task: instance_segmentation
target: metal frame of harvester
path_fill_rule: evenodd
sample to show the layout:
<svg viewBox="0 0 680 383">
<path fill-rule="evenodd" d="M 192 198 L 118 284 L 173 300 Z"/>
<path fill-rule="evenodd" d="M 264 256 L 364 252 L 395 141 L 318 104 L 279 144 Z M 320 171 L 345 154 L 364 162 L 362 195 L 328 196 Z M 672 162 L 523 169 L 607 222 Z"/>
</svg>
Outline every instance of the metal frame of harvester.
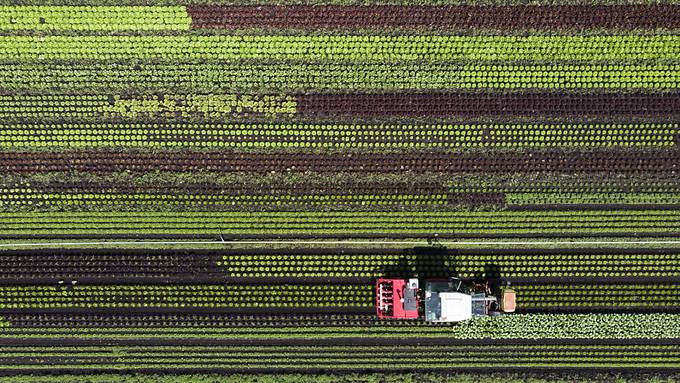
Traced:
<svg viewBox="0 0 680 383">
<path fill-rule="evenodd" d="M 376 308 L 378 319 L 423 319 L 429 322 L 457 322 L 466 320 L 476 317 L 490 315 L 492 316 L 515 312 L 516 296 L 515 291 L 507 287 L 503 288 L 491 284 L 489 280 L 480 281 L 476 280 L 466 280 L 454 277 L 447 279 L 424 279 L 424 290 L 420 289 L 420 280 L 416 278 L 404 279 L 395 279 L 379 278 L 376 283 Z"/>
</svg>

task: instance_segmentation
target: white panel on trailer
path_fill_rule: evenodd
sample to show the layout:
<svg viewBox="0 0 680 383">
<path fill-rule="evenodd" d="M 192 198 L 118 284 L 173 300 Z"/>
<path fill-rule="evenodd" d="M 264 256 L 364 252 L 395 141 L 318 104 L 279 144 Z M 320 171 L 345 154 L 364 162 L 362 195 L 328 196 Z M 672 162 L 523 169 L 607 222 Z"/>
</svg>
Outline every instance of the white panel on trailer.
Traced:
<svg viewBox="0 0 680 383">
<path fill-rule="evenodd" d="M 441 316 L 438 322 L 457 322 L 467 320 L 472 318 L 472 297 L 469 295 L 457 292 L 443 292 L 439 294 L 441 305 Z"/>
</svg>

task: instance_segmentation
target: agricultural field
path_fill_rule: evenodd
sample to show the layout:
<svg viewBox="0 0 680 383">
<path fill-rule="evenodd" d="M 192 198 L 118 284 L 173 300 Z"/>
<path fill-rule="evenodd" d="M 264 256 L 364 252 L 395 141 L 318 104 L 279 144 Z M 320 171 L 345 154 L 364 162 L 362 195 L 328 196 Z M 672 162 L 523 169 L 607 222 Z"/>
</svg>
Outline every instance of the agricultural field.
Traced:
<svg viewBox="0 0 680 383">
<path fill-rule="evenodd" d="M 344 382 L 677 382 L 680 378 L 680 3 L 675 0 L 0 0 L 0 383 L 101 382 Z M 423 319 L 380 319 L 381 278 L 432 280 L 459 278 L 513 290 L 517 297 L 515 313 L 481 316 L 455 323 L 433 323 Z"/>
</svg>

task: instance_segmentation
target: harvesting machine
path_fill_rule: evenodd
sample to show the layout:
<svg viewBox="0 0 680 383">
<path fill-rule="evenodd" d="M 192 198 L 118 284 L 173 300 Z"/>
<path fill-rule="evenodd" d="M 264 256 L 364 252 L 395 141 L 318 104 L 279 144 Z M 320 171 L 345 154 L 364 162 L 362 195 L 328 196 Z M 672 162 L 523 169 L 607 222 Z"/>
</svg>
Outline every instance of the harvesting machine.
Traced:
<svg viewBox="0 0 680 383">
<path fill-rule="evenodd" d="M 378 279 L 376 285 L 376 306 L 377 314 L 380 319 L 416 319 L 421 318 L 429 322 L 457 322 L 470 319 L 475 316 L 496 315 L 514 312 L 516 295 L 514 291 L 508 288 L 501 288 L 498 283 L 493 283 L 489 280 L 465 280 L 455 277 L 447 279 L 430 279 L 424 280 L 424 290 L 420 290 L 420 280 L 416 278 L 406 279 Z"/>
</svg>

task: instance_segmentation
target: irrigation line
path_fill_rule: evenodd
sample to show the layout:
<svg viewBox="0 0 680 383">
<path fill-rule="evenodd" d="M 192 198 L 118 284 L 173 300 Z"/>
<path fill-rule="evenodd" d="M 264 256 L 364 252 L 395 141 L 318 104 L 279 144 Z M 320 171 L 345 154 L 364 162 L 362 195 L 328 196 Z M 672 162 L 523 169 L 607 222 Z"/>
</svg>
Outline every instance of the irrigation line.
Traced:
<svg viewBox="0 0 680 383">
<path fill-rule="evenodd" d="M 367 245 L 365 244 L 380 245 L 430 245 L 425 241 L 350 241 L 332 240 L 324 241 L 258 240 L 250 240 L 246 241 L 107 241 L 85 242 L 42 242 L 20 243 L 0 243 L 0 247 L 67 246 L 105 246 L 109 245 L 113 246 L 124 245 L 160 245 L 213 244 L 236 245 L 244 244 L 248 245 L 261 244 L 296 244 L 300 245 L 311 244 Z M 651 241 L 440 241 L 437 245 L 446 245 L 450 246 L 463 245 L 582 245 L 603 245 L 624 244 L 628 245 L 632 244 L 636 245 L 653 244 L 680 244 L 680 240 L 653 240 Z"/>
</svg>

